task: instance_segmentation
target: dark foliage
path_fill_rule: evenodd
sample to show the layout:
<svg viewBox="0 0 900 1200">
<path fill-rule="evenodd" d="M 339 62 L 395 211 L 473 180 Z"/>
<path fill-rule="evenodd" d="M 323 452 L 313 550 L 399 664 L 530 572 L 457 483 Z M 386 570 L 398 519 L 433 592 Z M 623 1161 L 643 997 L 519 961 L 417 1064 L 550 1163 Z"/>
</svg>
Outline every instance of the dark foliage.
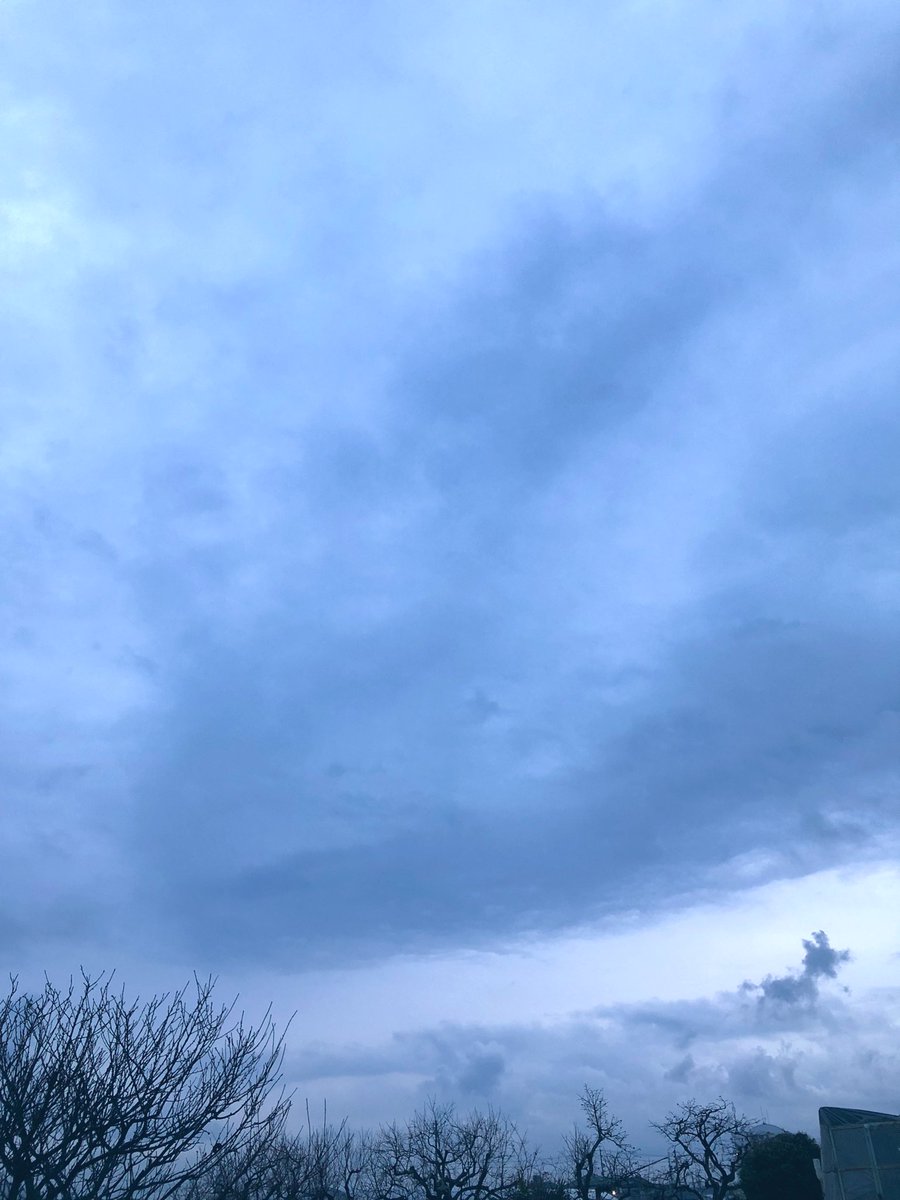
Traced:
<svg viewBox="0 0 900 1200">
<path fill-rule="evenodd" d="M 782 1133 L 768 1138 L 755 1140 L 746 1153 L 741 1166 L 740 1181 L 747 1200 L 821 1200 L 821 1190 L 813 1165 L 813 1159 L 819 1156 L 819 1144 L 806 1133 Z"/>
</svg>

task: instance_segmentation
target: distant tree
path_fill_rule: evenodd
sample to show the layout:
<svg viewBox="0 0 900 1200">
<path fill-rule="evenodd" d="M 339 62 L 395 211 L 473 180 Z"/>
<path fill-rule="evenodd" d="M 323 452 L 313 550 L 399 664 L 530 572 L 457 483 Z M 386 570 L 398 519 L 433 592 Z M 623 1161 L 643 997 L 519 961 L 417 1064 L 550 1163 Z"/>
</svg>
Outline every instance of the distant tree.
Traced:
<svg viewBox="0 0 900 1200">
<path fill-rule="evenodd" d="M 653 1125 L 672 1145 L 670 1173 L 672 1184 L 683 1192 L 690 1191 L 699 1196 L 706 1194 L 713 1200 L 724 1200 L 733 1188 L 752 1137 L 750 1120 L 736 1113 L 733 1104 L 720 1097 L 711 1103 L 702 1104 L 694 1100 L 682 1103 L 661 1123 Z"/>
<path fill-rule="evenodd" d="M 378 1200 L 504 1200 L 533 1175 L 534 1156 L 513 1124 L 495 1111 L 459 1116 L 453 1106 L 430 1101 L 403 1126 L 393 1124 L 383 1129 L 376 1139 L 374 1149 Z"/>
<path fill-rule="evenodd" d="M 367 1200 L 374 1194 L 368 1185 L 371 1144 L 368 1135 L 348 1130 L 345 1120 L 335 1127 L 325 1120 L 317 1129 L 308 1122 L 306 1129 L 293 1136 L 280 1135 L 258 1149 L 250 1147 L 225 1155 L 219 1155 L 211 1171 L 179 1194 L 178 1200 L 337 1200 L 340 1196 L 353 1200 Z"/>
<path fill-rule="evenodd" d="M 770 1137 L 754 1138 L 743 1158 L 740 1170 L 740 1185 L 747 1200 L 821 1200 L 821 1189 L 812 1161 L 819 1156 L 819 1145 L 813 1138 L 803 1132 L 778 1134 Z"/>
<path fill-rule="evenodd" d="M 84 978 L 61 991 L 47 980 L 39 993 L 20 992 L 15 979 L 0 1004 L 0 1200 L 165 1200 L 209 1174 L 220 1159 L 253 1161 L 280 1131 L 289 1105 L 283 1094 L 277 1095 L 283 1044 L 267 1014 L 255 1029 L 234 1016 L 233 1005 L 214 1005 L 211 981 L 142 1002 L 128 1000 L 105 979 Z"/>
<path fill-rule="evenodd" d="M 704 1200 L 704 1186 L 696 1170 L 691 1170 L 689 1160 L 672 1154 L 662 1163 L 656 1164 L 648 1171 L 647 1176 L 653 1187 L 656 1200 Z"/>
<path fill-rule="evenodd" d="M 634 1173 L 633 1151 L 628 1143 L 622 1122 L 611 1114 L 603 1090 L 585 1085 L 579 1100 L 583 1116 L 582 1124 L 576 1123 L 572 1132 L 564 1138 L 564 1170 L 570 1179 L 570 1187 L 574 1188 L 580 1200 L 590 1200 L 619 1181 Z"/>
<path fill-rule="evenodd" d="M 517 1178 L 510 1192 L 510 1200 L 570 1200 L 570 1188 L 567 1181 L 558 1177 L 551 1171 L 542 1170 L 533 1172 L 530 1176 L 523 1174 Z"/>
<path fill-rule="evenodd" d="M 304 1196 L 305 1166 L 298 1163 L 292 1154 L 290 1140 L 281 1135 L 273 1138 L 262 1138 L 256 1145 L 248 1144 L 217 1154 L 209 1169 L 200 1176 L 184 1181 L 178 1191 L 176 1200 L 300 1200 Z"/>
<path fill-rule="evenodd" d="M 307 1128 L 287 1144 L 290 1156 L 304 1168 L 303 1193 L 307 1200 L 334 1200 L 341 1195 L 352 1200 L 367 1193 L 364 1182 L 371 1174 L 372 1141 L 370 1135 L 350 1130 L 345 1118 L 337 1125 L 329 1124 L 324 1111 L 322 1125 L 314 1127 L 307 1107 Z"/>
</svg>

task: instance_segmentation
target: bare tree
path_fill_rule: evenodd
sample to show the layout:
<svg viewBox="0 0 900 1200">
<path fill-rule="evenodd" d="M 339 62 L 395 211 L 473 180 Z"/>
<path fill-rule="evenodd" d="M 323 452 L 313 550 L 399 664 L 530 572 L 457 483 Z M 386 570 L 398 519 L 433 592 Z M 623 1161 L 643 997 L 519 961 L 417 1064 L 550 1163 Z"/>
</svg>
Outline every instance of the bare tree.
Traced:
<svg viewBox="0 0 900 1200">
<path fill-rule="evenodd" d="M 752 1140 L 752 1124 L 746 1117 L 737 1114 L 733 1104 L 720 1097 L 712 1103 L 702 1104 L 694 1100 L 682 1103 L 661 1123 L 654 1125 L 672 1145 L 670 1175 L 673 1182 L 683 1190 L 690 1190 L 699 1196 L 707 1194 L 714 1200 L 725 1200 L 736 1181 L 742 1160 Z"/>
<path fill-rule="evenodd" d="M 616 1182 L 633 1175 L 635 1169 L 632 1149 L 628 1143 L 622 1122 L 611 1114 L 602 1090 L 585 1085 L 579 1100 L 583 1115 L 583 1125 L 576 1124 L 572 1132 L 564 1137 L 565 1169 L 580 1200 L 590 1200 L 592 1195 L 599 1199 L 600 1191 L 614 1189 Z"/>
<path fill-rule="evenodd" d="M 321 1126 L 312 1124 L 307 1104 L 307 1126 L 294 1135 L 281 1134 L 257 1149 L 250 1145 L 238 1152 L 217 1158 L 213 1169 L 180 1193 L 176 1200 L 375 1200 L 379 1194 L 373 1164 L 374 1147 L 371 1134 L 349 1130 L 345 1119 L 337 1125 L 329 1124 L 325 1109 Z"/>
<path fill-rule="evenodd" d="M 342 1195 L 352 1200 L 364 1191 L 361 1181 L 369 1172 L 372 1149 L 370 1136 L 349 1129 L 345 1117 L 337 1126 L 329 1124 L 327 1117 L 327 1107 L 323 1106 L 322 1125 L 314 1128 L 307 1103 L 307 1129 L 294 1139 L 292 1145 L 294 1158 L 305 1163 L 305 1194 L 308 1200 L 333 1200 Z"/>
<path fill-rule="evenodd" d="M 284 1135 L 272 1138 L 262 1137 L 217 1155 L 205 1173 L 183 1182 L 177 1193 L 177 1200 L 299 1200 L 304 1195 L 302 1181 L 294 1170 L 294 1162 L 286 1151 L 288 1144 Z"/>
<path fill-rule="evenodd" d="M 383 1129 L 376 1143 L 377 1189 L 380 1200 L 497 1200 L 508 1195 L 522 1179 L 530 1176 L 534 1159 L 514 1125 L 494 1111 L 458 1116 L 453 1106 L 430 1102 L 403 1127 L 394 1124 Z"/>
<path fill-rule="evenodd" d="M 567 1179 L 561 1177 L 547 1165 L 542 1168 L 537 1168 L 528 1173 L 522 1173 L 516 1181 L 510 1194 L 510 1200 L 571 1200 L 571 1192 Z"/>
<path fill-rule="evenodd" d="M 682 1200 L 689 1195 L 699 1200 L 705 1200 L 705 1190 L 702 1180 L 693 1166 L 686 1157 L 671 1153 L 667 1158 L 654 1165 L 647 1173 L 647 1179 L 653 1185 L 656 1197 L 660 1200 Z"/>
<path fill-rule="evenodd" d="M 48 980 L 39 994 L 20 992 L 15 978 L 0 1005 L 0 1200 L 143 1200 L 165 1200 L 211 1171 L 218 1159 L 253 1158 L 281 1129 L 289 1103 L 278 1089 L 283 1048 L 268 1012 L 256 1029 L 234 1015 L 234 1005 L 217 1006 L 212 1000 L 212 981 L 194 981 L 194 987 L 140 1002 L 113 990 L 109 979 L 84 977 L 61 991 Z"/>
<path fill-rule="evenodd" d="M 344 1133 L 339 1145 L 336 1158 L 338 1174 L 344 1196 L 349 1200 L 375 1200 L 377 1192 L 375 1185 L 375 1159 L 376 1143 L 372 1134 L 366 1130 L 355 1130 Z"/>
</svg>

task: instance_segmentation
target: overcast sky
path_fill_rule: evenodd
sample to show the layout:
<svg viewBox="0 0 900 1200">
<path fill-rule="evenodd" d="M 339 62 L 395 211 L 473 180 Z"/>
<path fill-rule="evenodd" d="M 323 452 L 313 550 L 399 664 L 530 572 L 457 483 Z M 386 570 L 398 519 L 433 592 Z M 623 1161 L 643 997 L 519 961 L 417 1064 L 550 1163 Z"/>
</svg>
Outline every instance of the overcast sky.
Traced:
<svg viewBox="0 0 900 1200">
<path fill-rule="evenodd" d="M 575 1117 L 582 1083 L 602 1086 L 640 1144 L 675 1099 L 724 1093 L 752 1115 L 811 1129 L 821 1102 L 895 1111 L 900 980 L 900 9 L 890 0 L 692 0 L 264 1 L 5 0 L 0 7 L 0 597 L 0 779 L 3 801 L 0 925 L 4 966 L 23 974 L 116 966 L 125 985 L 154 990 L 211 970 L 254 1011 L 296 1012 L 287 1070 L 299 1093 L 367 1123 L 405 1114 L 426 1095 L 504 1107 L 548 1142 Z"/>
</svg>

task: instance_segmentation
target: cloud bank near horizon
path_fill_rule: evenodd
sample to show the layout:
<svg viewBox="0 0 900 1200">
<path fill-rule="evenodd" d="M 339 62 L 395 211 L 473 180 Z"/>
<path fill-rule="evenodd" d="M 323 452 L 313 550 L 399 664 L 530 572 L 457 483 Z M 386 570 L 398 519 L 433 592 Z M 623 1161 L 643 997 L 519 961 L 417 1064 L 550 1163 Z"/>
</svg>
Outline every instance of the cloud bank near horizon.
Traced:
<svg viewBox="0 0 900 1200">
<path fill-rule="evenodd" d="M 494 1105 L 511 1114 L 549 1154 L 577 1115 L 577 1095 L 585 1083 L 602 1088 L 613 1111 L 622 1116 L 631 1137 L 646 1155 L 665 1151 L 651 1125 L 684 1098 L 726 1096 L 751 1119 L 816 1133 L 818 1106 L 864 1098 L 891 1112 L 895 1108 L 897 988 L 851 997 L 846 988 L 832 984 L 850 953 L 833 948 L 821 930 L 808 941 L 802 968 L 698 999 L 605 1004 L 562 1020 L 509 1025 L 452 1023 L 399 1033 L 389 1040 L 372 1046 L 305 1043 L 291 1052 L 287 1068 L 292 1082 L 303 1095 L 327 1095 L 331 1112 L 346 1104 L 360 1123 L 405 1115 L 432 1096 L 453 1099 L 463 1110 Z"/>
</svg>

